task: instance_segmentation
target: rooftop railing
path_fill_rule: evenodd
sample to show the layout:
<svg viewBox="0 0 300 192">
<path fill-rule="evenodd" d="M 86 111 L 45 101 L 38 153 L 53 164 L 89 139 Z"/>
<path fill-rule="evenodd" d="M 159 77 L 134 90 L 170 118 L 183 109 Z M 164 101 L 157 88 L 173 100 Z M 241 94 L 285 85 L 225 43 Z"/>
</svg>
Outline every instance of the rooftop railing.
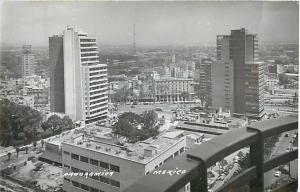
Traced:
<svg viewBox="0 0 300 192">
<path fill-rule="evenodd" d="M 262 192 L 265 190 L 264 185 L 264 173 L 281 165 L 285 164 L 298 158 L 298 150 L 287 152 L 266 161 L 264 159 L 264 139 L 285 132 L 293 130 L 298 128 L 298 121 L 297 117 L 285 117 L 265 121 L 252 124 L 247 127 L 234 130 L 228 132 L 187 151 L 186 154 L 177 157 L 169 161 L 154 171 L 163 170 L 186 170 L 185 174 L 174 175 L 158 174 L 149 174 L 145 176 L 123 191 L 126 192 L 176 192 L 190 182 L 190 192 L 208 192 L 208 187 L 207 168 L 213 165 L 227 156 L 238 150 L 250 146 L 249 155 L 250 166 L 241 173 L 217 189 L 218 192 L 229 191 L 236 191 L 238 188 L 247 184 L 249 185 L 249 191 L 254 192 Z M 274 190 L 272 191 L 296 191 L 297 187 L 297 180 L 296 180 Z"/>
</svg>

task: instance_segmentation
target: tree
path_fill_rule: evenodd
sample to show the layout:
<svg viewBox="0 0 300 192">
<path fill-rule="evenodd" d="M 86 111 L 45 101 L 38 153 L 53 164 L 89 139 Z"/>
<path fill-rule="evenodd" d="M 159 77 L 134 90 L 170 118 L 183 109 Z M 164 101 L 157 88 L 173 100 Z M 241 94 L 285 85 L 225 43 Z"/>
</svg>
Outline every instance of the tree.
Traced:
<svg viewBox="0 0 300 192">
<path fill-rule="evenodd" d="M 37 111 L 27 106 L 19 105 L 10 101 L 6 99 L 2 99 L 0 102 L 0 125 L 1 129 L 0 130 L 1 134 L 0 135 L 1 145 L 6 146 L 14 145 L 19 143 L 21 139 L 24 144 L 29 143 L 37 136 L 37 130 L 42 120 L 42 115 Z"/>
<path fill-rule="evenodd" d="M 134 142 L 144 140 L 149 138 L 150 137 L 154 137 L 158 135 L 159 131 L 159 126 L 157 125 L 157 121 L 158 117 L 155 111 L 147 111 L 142 114 L 143 115 L 139 115 L 129 112 L 125 113 L 119 116 L 119 121 L 114 124 L 113 129 L 113 133 L 119 135 L 123 136 L 127 138 L 129 142 Z"/>
<path fill-rule="evenodd" d="M 18 158 L 18 154 L 20 150 L 20 149 L 18 146 L 16 149 L 17 156 Z"/>
<path fill-rule="evenodd" d="M 47 121 L 48 124 L 50 125 L 54 132 L 61 132 L 62 128 L 62 119 L 57 115 L 53 115 L 49 117 Z"/>
<path fill-rule="evenodd" d="M 10 159 L 12 154 L 10 153 L 12 152 L 8 152 L 7 154 L 8 158 L 9 161 Z"/>
<path fill-rule="evenodd" d="M 61 129 L 65 130 L 69 130 L 74 128 L 75 127 L 74 123 L 70 117 L 68 116 L 64 116 L 62 119 L 62 126 L 63 128 Z"/>
</svg>

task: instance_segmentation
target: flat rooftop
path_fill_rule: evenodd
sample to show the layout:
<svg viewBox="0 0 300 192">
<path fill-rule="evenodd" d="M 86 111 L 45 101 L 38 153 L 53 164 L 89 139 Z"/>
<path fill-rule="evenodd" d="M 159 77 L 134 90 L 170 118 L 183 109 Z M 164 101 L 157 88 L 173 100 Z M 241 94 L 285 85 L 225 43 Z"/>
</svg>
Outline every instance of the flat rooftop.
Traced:
<svg viewBox="0 0 300 192">
<path fill-rule="evenodd" d="M 156 157 L 160 155 L 165 151 L 169 149 L 176 144 L 185 140 L 185 138 L 182 131 L 166 132 L 160 135 L 155 138 L 150 138 L 146 140 L 134 143 L 124 143 L 124 145 L 119 145 L 115 144 L 115 140 L 111 139 L 108 143 L 107 140 L 96 137 L 90 135 L 83 137 L 79 137 L 79 139 L 74 140 L 68 139 L 70 140 L 64 140 L 62 144 L 65 144 L 84 149 L 98 152 L 99 153 L 105 154 L 119 158 L 126 159 L 130 161 L 134 161 L 139 163 L 146 164 Z M 111 133 L 104 135 L 105 137 L 109 138 Z"/>
<path fill-rule="evenodd" d="M 198 124 L 197 126 L 195 122 L 195 125 L 189 124 L 187 124 L 183 122 L 179 122 L 177 126 L 176 125 L 176 129 L 181 130 L 193 131 L 195 132 L 207 134 L 212 135 L 221 135 L 227 132 L 229 130 L 220 129 L 212 127 L 209 127 L 204 125 Z"/>
<path fill-rule="evenodd" d="M 160 77 L 159 79 L 155 79 L 155 81 L 193 81 L 193 79 L 189 78 L 182 78 L 168 77 Z"/>
<path fill-rule="evenodd" d="M 67 131 L 64 132 L 59 135 L 56 135 L 49 138 L 45 140 L 46 142 L 51 144 L 60 146 L 62 142 L 67 141 L 79 138 L 84 136 L 82 135 L 91 135 L 97 138 L 97 137 L 101 138 L 107 138 L 107 136 L 106 135 L 111 132 L 111 130 L 110 128 L 102 127 L 94 125 L 88 125 L 86 126 L 85 126 L 77 128 Z"/>
</svg>

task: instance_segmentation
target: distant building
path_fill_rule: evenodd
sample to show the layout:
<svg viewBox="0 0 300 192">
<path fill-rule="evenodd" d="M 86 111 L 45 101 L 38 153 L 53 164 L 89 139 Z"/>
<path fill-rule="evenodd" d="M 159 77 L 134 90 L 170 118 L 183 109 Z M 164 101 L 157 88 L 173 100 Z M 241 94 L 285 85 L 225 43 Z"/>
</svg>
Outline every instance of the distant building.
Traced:
<svg viewBox="0 0 300 192">
<path fill-rule="evenodd" d="M 32 51 L 31 46 L 32 45 L 24 45 L 23 48 L 23 50 L 21 58 L 22 76 L 23 77 L 27 76 L 31 76 L 35 74 L 36 61 L 35 56 Z"/>
<path fill-rule="evenodd" d="M 258 61 L 258 36 L 253 34 L 248 34 L 246 30 L 244 28 L 236 30 L 232 30 L 231 35 L 225 36 L 217 36 L 217 60 L 212 71 L 213 77 L 213 81 L 220 78 L 218 82 L 221 82 L 223 78 L 225 87 L 223 95 L 219 93 L 223 91 L 216 88 L 216 85 L 213 86 L 213 96 L 218 98 L 213 98 L 214 103 L 213 107 L 222 107 L 217 101 L 220 99 L 226 102 L 225 108 L 229 108 L 234 113 L 241 114 L 245 114 L 254 118 L 261 118 L 264 114 L 264 72 L 263 63 Z M 223 77 L 218 77 L 219 74 Z M 222 69 L 218 68 L 219 65 Z M 225 71 L 222 72 L 223 68 Z"/>
<path fill-rule="evenodd" d="M 23 95 L 30 95 L 34 96 L 34 103 L 35 107 L 42 107 L 49 106 L 50 102 L 49 101 L 50 98 L 49 93 L 50 84 L 49 79 L 41 78 L 41 76 L 33 75 L 35 76 L 28 76 L 23 78 L 24 85 L 23 90 Z"/>
<path fill-rule="evenodd" d="M 80 31 L 73 27 L 68 26 L 62 35 L 56 35 L 49 38 L 49 54 L 50 66 L 52 67 L 51 82 L 51 111 L 63 113 L 70 116 L 74 120 L 83 120 L 87 123 L 95 122 L 101 120 L 106 120 L 108 109 L 108 92 L 107 65 L 99 63 L 98 49 L 96 43 L 96 38 L 87 35 L 87 33 Z"/>
<path fill-rule="evenodd" d="M 173 102 L 191 101 L 195 93 L 194 92 L 194 83 L 193 79 L 176 78 L 168 77 L 170 78 L 166 77 L 164 78 L 154 79 L 154 89 L 155 97 L 156 101 Z"/>
<path fill-rule="evenodd" d="M 211 88 L 212 84 L 211 74 L 212 60 L 207 58 L 203 58 L 201 61 L 201 63 L 199 65 L 199 89 L 200 97 L 205 98 L 206 102 L 207 102 L 206 105 L 211 106 L 212 102 L 212 98 L 211 93 L 212 95 Z"/>
<path fill-rule="evenodd" d="M 228 35 L 219 35 L 221 36 L 217 36 L 217 60 L 212 63 L 211 70 L 212 93 L 212 107 L 215 109 L 222 108 L 226 110 L 234 111 L 234 107 L 233 88 L 233 63 L 231 59 L 230 58 L 230 39 Z"/>
<path fill-rule="evenodd" d="M 16 95 L 0 95 L 0 99 L 8 99 L 10 101 L 19 105 L 27 106 L 33 108 L 34 108 L 35 104 L 34 106 L 34 96 L 30 96 Z"/>
</svg>

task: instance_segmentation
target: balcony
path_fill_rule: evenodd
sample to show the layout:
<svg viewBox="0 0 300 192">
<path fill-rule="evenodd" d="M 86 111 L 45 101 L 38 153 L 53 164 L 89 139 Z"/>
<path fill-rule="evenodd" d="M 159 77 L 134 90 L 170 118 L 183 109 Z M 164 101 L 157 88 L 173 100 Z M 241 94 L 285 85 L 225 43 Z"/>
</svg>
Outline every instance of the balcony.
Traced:
<svg viewBox="0 0 300 192">
<path fill-rule="evenodd" d="M 284 117 L 252 124 L 247 127 L 233 130 L 204 143 L 195 148 L 188 150 L 186 154 L 177 157 L 171 160 L 157 170 L 174 170 L 175 168 L 181 170 L 186 170 L 186 174 L 174 175 L 160 175 L 148 174 L 135 183 L 123 191 L 126 192 L 176 192 L 190 182 L 191 186 L 191 192 L 207 192 L 208 190 L 207 168 L 229 155 L 238 150 L 248 146 L 250 147 L 250 167 L 217 189 L 218 192 L 229 191 L 234 191 L 238 188 L 245 185 L 249 184 L 249 191 L 254 192 L 264 192 L 264 173 L 280 165 L 285 164 L 298 158 L 298 150 L 287 152 L 264 162 L 264 139 L 285 132 L 293 130 L 298 128 L 298 121 L 297 117 Z M 280 187 L 272 191 L 297 191 L 297 180 Z"/>
</svg>

